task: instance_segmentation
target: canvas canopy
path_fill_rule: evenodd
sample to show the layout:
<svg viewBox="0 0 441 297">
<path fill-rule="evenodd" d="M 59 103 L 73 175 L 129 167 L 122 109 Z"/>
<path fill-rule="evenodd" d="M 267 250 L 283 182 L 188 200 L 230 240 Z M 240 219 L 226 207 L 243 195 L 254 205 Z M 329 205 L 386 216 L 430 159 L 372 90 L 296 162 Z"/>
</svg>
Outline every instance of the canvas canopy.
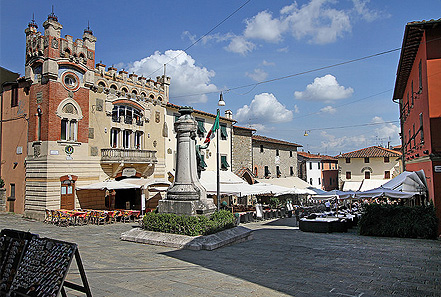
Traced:
<svg viewBox="0 0 441 297">
<path fill-rule="evenodd" d="M 423 193 L 426 191 L 427 187 L 424 171 L 422 170 L 416 172 L 412 172 L 406 171 L 389 181 L 382 186 L 384 188 L 401 191 L 415 193 Z"/>
<path fill-rule="evenodd" d="M 292 194 L 302 194 L 313 195 L 317 193 L 312 189 L 311 185 L 301 179 L 297 177 L 287 177 L 285 178 L 260 179 L 256 180 L 260 183 L 266 183 L 284 187 L 289 189 L 291 195 Z"/>
<path fill-rule="evenodd" d="M 371 198 L 386 197 L 398 199 L 399 198 L 403 199 L 407 199 L 411 198 L 416 194 L 414 193 L 404 192 L 385 188 L 381 187 L 377 188 L 362 192 L 357 192 L 356 195 L 357 198 Z"/>
<path fill-rule="evenodd" d="M 355 194 L 355 192 L 353 191 L 349 191 L 331 190 L 333 191 L 328 191 L 324 193 L 316 195 L 315 195 L 311 198 L 318 200 L 322 200 L 335 199 L 335 198 L 340 200 L 354 198 Z"/>
<path fill-rule="evenodd" d="M 134 178 L 128 178 L 121 181 L 109 180 L 105 181 L 91 184 L 83 186 L 77 186 L 76 189 L 79 190 L 90 190 L 97 189 L 101 190 L 108 189 L 108 190 L 112 189 L 116 190 L 121 189 L 133 189 L 146 188 L 151 185 L 170 185 L 169 181 L 163 180 L 154 179 Z"/>
<path fill-rule="evenodd" d="M 230 171 L 220 171 L 220 193 L 227 195 L 234 195 L 239 196 L 272 194 L 277 195 L 282 193 L 286 193 L 290 191 L 290 189 L 284 187 L 280 187 L 273 185 L 265 183 L 260 183 L 251 185 L 246 182 L 236 175 Z M 217 194 L 217 173 L 214 171 L 202 171 L 200 181 L 206 190 L 208 194 Z"/>
<path fill-rule="evenodd" d="M 377 188 L 381 186 L 385 183 L 385 180 L 373 179 L 364 179 L 359 190 L 360 191 L 365 191 Z"/>
<path fill-rule="evenodd" d="M 76 189 L 79 190 L 92 190 L 96 189 L 101 190 L 107 189 L 109 190 L 128 189 L 132 189 L 141 188 L 141 185 L 137 185 L 121 181 L 109 180 L 110 181 L 105 181 L 91 184 L 83 186 L 77 186 Z"/>
</svg>

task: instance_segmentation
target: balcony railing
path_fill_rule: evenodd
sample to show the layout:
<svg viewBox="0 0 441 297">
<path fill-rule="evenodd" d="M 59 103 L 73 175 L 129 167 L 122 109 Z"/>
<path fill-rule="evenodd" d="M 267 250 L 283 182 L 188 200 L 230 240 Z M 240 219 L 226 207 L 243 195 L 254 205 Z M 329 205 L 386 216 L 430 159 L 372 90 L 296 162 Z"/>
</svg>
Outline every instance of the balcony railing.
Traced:
<svg viewBox="0 0 441 297">
<path fill-rule="evenodd" d="M 133 163 L 156 163 L 157 161 L 156 155 L 156 151 L 145 150 L 131 149 L 123 149 L 110 148 L 106 149 L 101 149 L 101 163 L 114 163 L 118 162 Z"/>
</svg>

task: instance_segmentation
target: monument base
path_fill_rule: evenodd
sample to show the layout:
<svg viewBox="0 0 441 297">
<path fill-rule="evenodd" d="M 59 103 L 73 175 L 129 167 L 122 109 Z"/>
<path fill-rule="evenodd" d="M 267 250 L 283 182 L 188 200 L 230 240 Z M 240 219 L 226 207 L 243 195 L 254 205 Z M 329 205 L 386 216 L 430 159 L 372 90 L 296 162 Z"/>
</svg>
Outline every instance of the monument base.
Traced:
<svg viewBox="0 0 441 297">
<path fill-rule="evenodd" d="M 208 198 L 204 199 L 184 201 L 180 200 L 158 200 L 158 209 L 159 213 L 173 213 L 179 215 L 188 215 L 192 216 L 199 215 L 209 215 L 213 213 L 217 209 L 212 199 Z"/>
</svg>

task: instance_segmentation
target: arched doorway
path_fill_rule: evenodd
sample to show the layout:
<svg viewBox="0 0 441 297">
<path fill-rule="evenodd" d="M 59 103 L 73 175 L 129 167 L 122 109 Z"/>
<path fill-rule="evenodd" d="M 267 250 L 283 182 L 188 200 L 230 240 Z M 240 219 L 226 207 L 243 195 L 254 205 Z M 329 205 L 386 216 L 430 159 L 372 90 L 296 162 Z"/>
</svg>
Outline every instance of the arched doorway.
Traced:
<svg viewBox="0 0 441 297">
<path fill-rule="evenodd" d="M 67 175 L 60 177 L 61 187 L 60 205 L 60 209 L 66 209 L 71 210 L 75 208 L 75 183 L 78 178 L 77 176 L 71 175 Z"/>
</svg>

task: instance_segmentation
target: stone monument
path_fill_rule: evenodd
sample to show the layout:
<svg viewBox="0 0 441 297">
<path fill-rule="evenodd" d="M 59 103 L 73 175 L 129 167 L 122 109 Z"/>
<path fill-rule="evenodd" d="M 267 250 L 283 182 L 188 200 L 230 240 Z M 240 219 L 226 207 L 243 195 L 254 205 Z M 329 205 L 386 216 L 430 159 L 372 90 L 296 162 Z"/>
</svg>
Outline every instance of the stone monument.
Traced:
<svg viewBox="0 0 441 297">
<path fill-rule="evenodd" d="M 207 198 L 206 191 L 198 179 L 196 156 L 196 136 L 197 124 L 192 115 L 193 108 L 184 106 L 178 110 L 181 115 L 174 125 L 174 128 L 177 134 L 177 148 L 176 173 L 173 185 L 169 188 L 165 199 L 159 201 L 157 210 L 161 213 L 172 213 L 180 215 L 197 215 L 201 214 L 205 215 L 213 213 L 217 208 L 211 198 Z"/>
</svg>

